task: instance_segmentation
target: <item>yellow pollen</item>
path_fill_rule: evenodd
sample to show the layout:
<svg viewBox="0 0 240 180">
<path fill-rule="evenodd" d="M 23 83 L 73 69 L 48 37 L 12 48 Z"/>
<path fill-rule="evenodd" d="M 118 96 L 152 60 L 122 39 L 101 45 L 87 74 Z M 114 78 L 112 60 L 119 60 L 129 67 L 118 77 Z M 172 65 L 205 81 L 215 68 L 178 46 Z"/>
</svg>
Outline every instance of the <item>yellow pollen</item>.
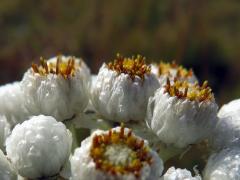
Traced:
<svg viewBox="0 0 240 180">
<path fill-rule="evenodd" d="M 99 135 L 95 135 L 93 139 L 92 144 L 90 151 L 91 156 L 96 165 L 96 168 L 100 170 L 113 175 L 120 174 L 127 174 L 131 173 L 138 177 L 140 174 L 141 169 L 146 163 L 150 165 L 152 162 L 152 158 L 149 154 L 149 147 L 145 145 L 143 140 L 139 140 L 136 136 L 133 135 L 131 130 L 127 133 L 125 133 L 125 129 L 122 124 L 120 131 L 118 132 L 111 129 L 108 133 L 103 134 Z M 120 159 L 115 156 L 115 151 L 122 154 Z"/>
<path fill-rule="evenodd" d="M 150 74 L 151 70 L 150 66 L 145 63 L 146 58 L 140 55 L 129 57 L 124 57 L 118 54 L 117 54 L 116 58 L 114 61 L 107 64 L 108 68 L 115 71 L 119 74 L 122 73 L 127 74 L 131 77 L 132 81 L 135 77 L 135 76 L 139 76 L 142 79 L 144 79 L 144 75 L 146 74 Z"/>
<path fill-rule="evenodd" d="M 40 61 L 40 65 L 34 64 L 32 64 L 32 68 L 33 72 L 42 75 L 40 76 L 44 76 L 50 74 L 54 74 L 63 76 L 64 78 L 73 77 L 75 74 L 76 69 L 80 67 L 80 64 L 75 62 L 75 57 L 69 57 L 65 62 L 60 55 L 59 57 L 58 55 L 56 63 L 48 62 L 44 59 L 41 56 Z"/>
<path fill-rule="evenodd" d="M 188 70 L 182 66 L 177 65 L 174 60 L 172 63 L 168 63 L 160 62 L 159 66 L 158 67 L 158 74 L 159 76 L 164 75 L 166 75 L 171 76 L 171 72 L 169 71 L 173 70 L 176 70 L 176 78 L 187 78 L 192 77 L 193 73 L 192 69 Z"/>
<path fill-rule="evenodd" d="M 167 79 L 167 82 L 165 86 L 165 93 L 167 93 L 171 96 L 173 97 L 175 96 L 179 98 L 185 98 L 190 100 L 191 101 L 196 101 L 200 102 L 205 101 L 212 101 L 214 98 L 214 94 L 213 96 L 212 89 L 208 86 L 208 82 L 206 81 L 205 80 L 201 87 L 197 82 L 194 84 L 189 83 L 185 81 L 184 82 L 176 80 L 171 84 L 169 79 Z"/>
</svg>

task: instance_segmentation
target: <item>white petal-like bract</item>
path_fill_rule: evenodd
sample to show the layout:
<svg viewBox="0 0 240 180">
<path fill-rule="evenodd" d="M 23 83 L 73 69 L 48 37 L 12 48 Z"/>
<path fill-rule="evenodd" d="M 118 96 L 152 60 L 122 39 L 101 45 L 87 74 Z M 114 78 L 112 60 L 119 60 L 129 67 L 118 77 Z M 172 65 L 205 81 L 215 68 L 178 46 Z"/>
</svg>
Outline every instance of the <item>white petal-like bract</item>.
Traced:
<svg viewBox="0 0 240 180">
<path fill-rule="evenodd" d="M 40 115 L 32 117 L 30 120 L 25 121 L 21 124 L 16 125 L 11 134 L 6 141 L 6 147 L 7 155 L 18 172 L 21 176 L 33 179 L 36 178 L 50 177 L 58 174 L 68 160 L 70 154 L 72 142 L 72 137 L 70 132 L 66 128 L 64 124 L 56 121 L 53 117 Z"/>
<path fill-rule="evenodd" d="M 180 168 L 175 169 L 175 167 L 172 167 L 167 170 L 167 171 L 161 179 L 162 180 L 200 180 L 202 179 L 201 176 L 197 175 L 193 177 L 191 173 L 191 172 L 186 169 L 178 169 Z"/>
<path fill-rule="evenodd" d="M 14 169 L 10 163 L 7 159 L 6 157 L 0 149 L 0 179 L 3 180 L 17 180 L 17 175 Z"/>
<path fill-rule="evenodd" d="M 238 99 L 230 102 L 222 107 L 219 111 L 218 114 L 219 120 L 216 126 L 216 128 L 213 135 L 210 139 L 210 141 L 212 145 L 215 150 L 220 150 L 224 148 L 232 146 L 236 146 L 240 147 L 240 99 Z"/>
<path fill-rule="evenodd" d="M 3 151 L 5 151 L 5 142 L 6 138 L 10 135 L 11 130 L 10 128 L 10 124 L 8 122 L 6 117 L 1 115 L 0 116 L 0 149 Z"/>
<path fill-rule="evenodd" d="M 211 155 L 208 161 L 204 171 L 203 179 L 206 180 L 239 180 L 240 178 L 240 149 L 238 148 L 229 148 L 221 151 L 220 153 Z"/>
<path fill-rule="evenodd" d="M 8 84 L 0 87 L 0 114 L 5 116 L 7 119 L 7 120 L 11 126 L 12 127 L 17 124 L 22 122 L 27 119 L 29 114 L 27 110 L 24 105 L 24 96 L 22 91 L 20 87 L 20 83 L 18 82 L 13 82 L 15 83 Z"/>
</svg>

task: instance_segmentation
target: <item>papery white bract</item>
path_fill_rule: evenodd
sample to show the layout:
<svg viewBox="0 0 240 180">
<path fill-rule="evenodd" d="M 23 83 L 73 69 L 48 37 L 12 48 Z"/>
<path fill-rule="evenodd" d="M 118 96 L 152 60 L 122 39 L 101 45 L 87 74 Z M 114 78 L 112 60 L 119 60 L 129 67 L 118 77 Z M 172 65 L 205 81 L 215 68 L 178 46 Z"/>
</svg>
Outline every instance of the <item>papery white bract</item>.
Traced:
<svg viewBox="0 0 240 180">
<path fill-rule="evenodd" d="M 204 171 L 204 175 L 203 176 L 204 180 L 236 180 L 240 179 L 240 149 L 235 147 L 236 148 L 228 148 L 223 150 L 219 153 L 218 154 L 214 154 L 209 158 L 206 166 Z"/>
<path fill-rule="evenodd" d="M 213 147 L 216 150 L 220 150 L 224 148 L 232 146 L 236 146 L 240 147 L 240 100 L 238 99 L 239 100 L 234 100 L 225 105 L 219 110 L 218 114 L 219 120 L 216 126 L 216 128 L 213 135 L 210 139 Z"/>
<path fill-rule="evenodd" d="M 7 159 L 7 158 L 0 149 L 0 179 L 3 180 L 17 180 L 17 175 L 14 169 L 11 164 Z"/>
<path fill-rule="evenodd" d="M 163 170 L 163 163 L 157 154 L 157 153 L 150 149 L 149 148 L 147 142 L 136 136 L 127 128 L 122 127 L 120 128 L 119 127 L 106 131 L 96 130 L 90 137 L 86 139 L 82 142 L 81 147 L 76 149 L 74 154 L 71 159 L 72 175 L 73 180 L 106 180 L 110 179 L 127 180 L 133 180 L 138 179 L 143 180 L 158 180 Z M 134 150 L 133 146 L 139 147 Z"/>
<path fill-rule="evenodd" d="M 187 145 L 196 143 L 205 138 L 210 134 L 214 127 L 217 121 L 217 111 L 218 107 L 214 99 L 212 94 L 200 95 L 201 93 L 194 88 L 201 88 L 198 86 L 194 87 L 186 82 L 186 89 L 176 84 L 182 82 L 176 82 L 172 87 L 169 82 L 168 86 L 163 87 L 158 89 L 155 93 L 154 97 L 150 97 L 148 105 L 148 109 L 146 119 L 148 125 L 159 138 L 163 142 L 169 145 L 172 145 L 181 148 L 186 147 Z M 205 99 L 198 99 L 203 97 Z M 172 93 L 170 96 L 169 92 Z M 193 88 L 192 90 L 189 88 Z"/>
<path fill-rule="evenodd" d="M 64 124 L 56 121 L 53 117 L 40 115 L 32 117 L 30 120 L 25 121 L 21 124 L 16 125 L 11 134 L 7 139 L 6 144 L 7 157 L 8 156 L 16 169 L 21 176 L 33 179 L 38 178 L 46 177 L 57 176 L 60 171 L 68 160 L 70 154 L 72 142 L 72 137 L 70 132 L 66 128 Z"/>
<path fill-rule="evenodd" d="M 89 99 L 88 93 L 90 84 L 90 72 L 83 60 L 68 56 L 58 56 L 60 57 L 55 57 L 47 61 L 42 61 L 42 65 L 38 68 L 36 64 L 26 72 L 23 79 L 21 83 L 21 87 L 24 93 L 25 99 L 25 104 L 29 111 L 32 115 L 36 115 L 40 114 L 49 115 L 54 117 L 60 121 L 71 118 L 76 114 L 84 111 L 88 103 Z"/>
<path fill-rule="evenodd" d="M 0 116 L 0 149 L 3 151 L 5 151 L 5 142 L 6 138 L 10 135 L 11 130 L 10 129 L 10 124 L 8 122 L 6 117 L 1 115 Z"/>
<path fill-rule="evenodd" d="M 175 169 L 175 167 L 172 167 L 168 169 L 166 173 L 165 173 L 161 179 L 162 180 L 200 180 L 202 179 L 200 175 L 197 175 L 193 177 L 191 173 L 191 172 L 186 169 L 178 169 L 180 168 Z"/>
<path fill-rule="evenodd" d="M 13 82 L 15 83 L 8 84 L 0 87 L 0 115 L 4 115 L 11 126 L 12 127 L 18 123 L 20 123 L 27 119 L 29 114 L 25 106 L 24 105 L 24 98 L 23 93 L 20 87 L 20 83 L 18 82 Z"/>
<path fill-rule="evenodd" d="M 132 70 L 131 74 L 123 70 L 119 70 L 111 69 L 109 64 L 103 64 L 99 71 L 96 81 L 92 88 L 91 93 L 91 97 L 92 103 L 96 110 L 106 119 L 121 122 L 126 122 L 130 120 L 139 121 L 144 120 L 146 113 L 148 98 L 153 95 L 155 90 L 160 86 L 156 76 L 149 72 L 148 73 L 144 72 L 137 74 L 138 70 Z M 131 63 L 137 63 L 141 57 L 140 55 L 139 59 L 124 59 L 122 63 L 125 68 L 124 63 L 126 63 L 126 69 L 130 71 L 134 67 Z M 148 68 L 145 64 L 140 67 Z"/>
</svg>

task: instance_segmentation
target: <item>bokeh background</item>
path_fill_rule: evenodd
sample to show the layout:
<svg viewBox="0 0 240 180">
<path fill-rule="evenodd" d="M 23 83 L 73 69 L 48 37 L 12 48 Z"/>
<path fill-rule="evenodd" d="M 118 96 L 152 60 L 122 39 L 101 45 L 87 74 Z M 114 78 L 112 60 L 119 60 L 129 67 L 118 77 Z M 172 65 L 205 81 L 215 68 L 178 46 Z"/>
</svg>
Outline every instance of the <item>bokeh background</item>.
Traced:
<svg viewBox="0 0 240 180">
<path fill-rule="evenodd" d="M 40 56 L 47 58 L 60 54 L 73 55 L 81 57 L 85 60 L 90 67 L 93 73 L 97 72 L 103 61 L 108 61 L 114 58 L 115 54 L 119 52 L 124 55 L 141 54 L 147 57 L 151 61 L 157 61 L 161 60 L 170 61 L 175 60 L 179 63 L 187 67 L 192 67 L 201 81 L 208 79 L 215 93 L 217 101 L 220 105 L 240 96 L 240 0 L 218 0 L 214 1 L 208 0 L 170 0 L 166 1 L 160 0 L 80 0 L 50 0 L 44 1 L 22 0 L 0 0 L 0 85 L 21 79 L 23 74 L 33 61 L 38 61 Z"/>
</svg>

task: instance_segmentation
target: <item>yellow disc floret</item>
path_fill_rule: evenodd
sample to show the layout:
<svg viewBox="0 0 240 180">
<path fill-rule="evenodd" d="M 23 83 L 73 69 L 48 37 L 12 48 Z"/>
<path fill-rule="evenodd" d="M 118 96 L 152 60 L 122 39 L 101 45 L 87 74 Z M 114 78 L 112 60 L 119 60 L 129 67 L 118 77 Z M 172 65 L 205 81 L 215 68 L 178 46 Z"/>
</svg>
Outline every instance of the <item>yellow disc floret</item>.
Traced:
<svg viewBox="0 0 240 180">
<path fill-rule="evenodd" d="M 99 135 L 94 136 L 91 148 L 90 154 L 96 164 L 96 168 L 107 173 L 110 173 L 114 175 L 119 174 L 126 174 L 130 173 L 136 175 L 134 176 L 139 177 L 141 169 L 145 164 L 152 164 L 152 158 L 149 154 L 149 147 L 144 144 L 144 140 L 140 140 L 135 136 L 133 135 L 131 130 L 126 133 L 123 126 L 121 126 L 120 132 L 115 131 L 111 129 L 107 133 Z"/>
<path fill-rule="evenodd" d="M 173 97 L 175 96 L 179 98 L 186 98 L 190 100 L 191 101 L 196 101 L 200 102 L 205 101 L 212 101 L 214 98 L 214 94 L 213 96 L 212 89 L 208 86 L 208 82 L 206 81 L 201 85 L 197 84 L 199 83 L 192 84 L 185 81 L 184 82 L 176 80 L 171 84 L 169 79 L 167 79 L 167 83 L 164 88 L 165 88 L 165 93 L 167 93 L 171 96 Z"/>
<path fill-rule="evenodd" d="M 62 75 L 65 78 L 67 78 L 75 75 L 75 72 L 78 67 L 79 69 L 80 64 L 75 62 L 75 57 L 69 57 L 65 60 L 62 59 L 62 56 L 58 56 L 56 61 L 55 63 L 51 62 L 47 62 L 45 59 L 41 58 L 40 59 L 40 65 L 34 64 L 33 62 L 32 67 L 32 69 L 34 73 L 37 73 L 43 76 L 50 74 Z"/>
<path fill-rule="evenodd" d="M 163 75 L 167 75 L 171 76 L 171 70 L 175 70 L 176 72 L 176 78 L 187 78 L 192 76 L 193 74 L 193 73 L 192 69 L 188 70 L 182 66 L 177 65 L 174 61 L 171 63 L 167 63 L 161 62 L 158 67 L 158 74 L 159 76 Z"/>
<path fill-rule="evenodd" d="M 136 56 L 128 57 L 124 57 L 118 54 L 117 54 L 116 58 L 114 61 L 107 64 L 108 68 L 115 71 L 119 74 L 122 73 L 127 74 L 133 79 L 136 77 L 134 76 L 138 76 L 142 79 L 144 79 L 144 75 L 147 74 L 148 74 L 152 71 L 151 70 L 150 66 L 145 63 L 146 58 L 140 55 Z"/>
</svg>

